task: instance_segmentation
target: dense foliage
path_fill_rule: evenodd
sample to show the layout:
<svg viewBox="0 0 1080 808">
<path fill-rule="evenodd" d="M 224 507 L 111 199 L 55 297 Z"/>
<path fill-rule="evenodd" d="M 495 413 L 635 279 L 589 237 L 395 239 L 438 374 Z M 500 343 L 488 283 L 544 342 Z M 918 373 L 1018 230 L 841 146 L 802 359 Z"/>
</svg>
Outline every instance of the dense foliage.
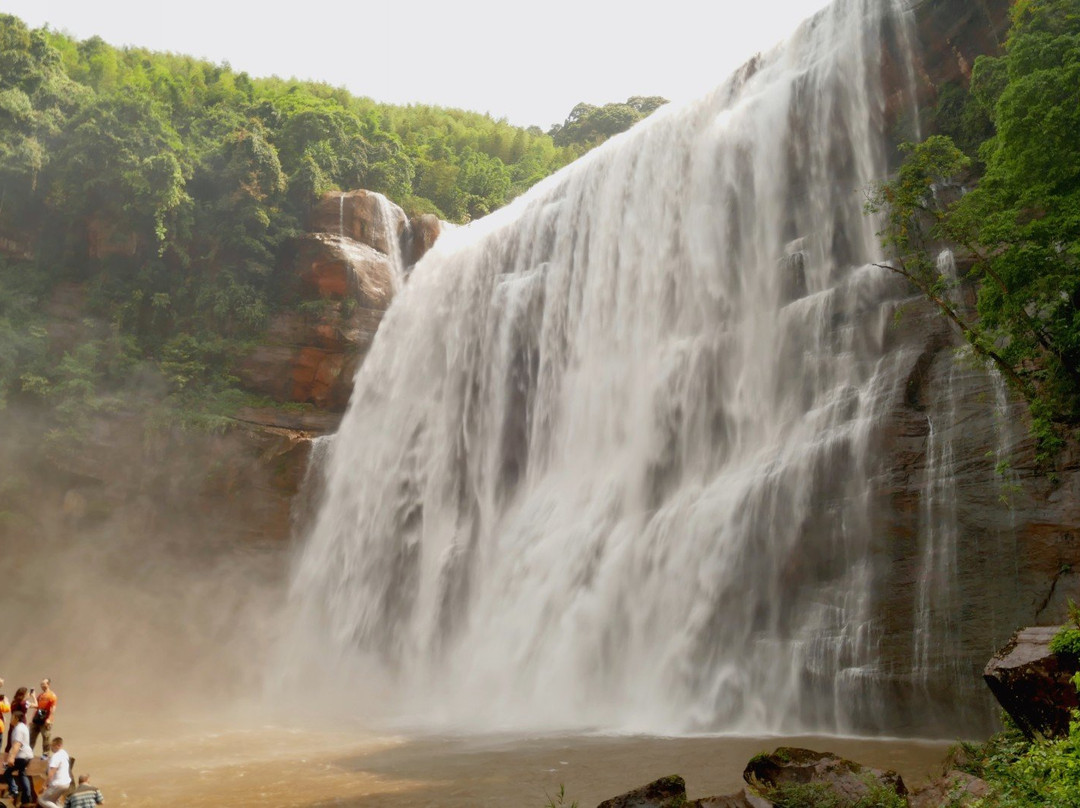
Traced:
<svg viewBox="0 0 1080 808">
<path fill-rule="evenodd" d="M 633 96 L 624 103 L 610 103 L 599 107 L 582 102 L 575 106 L 563 124 L 557 124 L 548 131 L 556 145 L 581 147 L 587 149 L 595 146 L 611 137 L 628 129 L 635 123 L 650 115 L 660 107 L 668 103 L 667 99 L 657 96 Z"/>
<path fill-rule="evenodd" d="M 1067 433 L 1080 423 L 1080 0 L 1019 0 L 1012 9 L 1013 23 L 1002 57 L 979 57 L 974 66 L 971 103 L 954 96 L 941 105 L 948 131 L 960 141 L 959 148 L 948 135 L 937 135 L 912 148 L 897 177 L 875 190 L 869 208 L 886 213 L 885 243 L 893 258 L 892 267 L 907 277 L 958 324 L 977 352 L 994 362 L 1030 404 L 1043 459 L 1051 457 Z M 965 280 L 977 289 L 976 312 L 966 312 L 952 292 L 958 283 L 938 272 L 933 249 L 946 242 L 963 247 L 969 267 Z M 971 175 L 973 141 L 983 130 L 992 133 L 977 150 L 978 177 Z"/>
<path fill-rule="evenodd" d="M 962 768 L 987 782 L 990 794 L 968 804 L 973 808 L 1031 808 L 1035 806 L 1052 806 L 1056 808 L 1080 808 L 1080 715 L 1075 714 L 1068 735 L 1058 739 L 1030 741 L 1005 717 L 1006 729 L 981 745 L 964 744 L 967 761 Z"/>
<path fill-rule="evenodd" d="M 384 193 L 412 214 L 429 213 L 461 223 L 501 206 L 614 131 L 609 124 L 593 126 L 588 137 L 554 139 L 537 128 L 522 129 L 477 113 L 423 106 L 393 107 L 321 84 L 276 78 L 256 79 L 227 67 L 183 56 L 110 46 L 97 37 L 82 42 L 51 30 L 31 30 L 15 17 L 0 14 L 0 409 L 16 398 L 51 406 L 63 429 L 78 427 L 91 414 L 133 404 L 132 379 L 140 379 L 139 389 L 160 388 L 156 400 L 188 417 L 192 407 L 211 421 L 241 400 L 228 364 L 266 325 L 272 309 L 281 304 L 285 281 L 277 262 L 283 242 L 301 227 L 321 193 L 362 187 Z M 65 283 L 80 289 L 79 313 L 93 317 L 95 325 L 65 340 L 46 333 L 46 304 Z M 631 99 L 633 114 L 618 123 L 623 128 L 656 108 L 660 99 Z"/>
</svg>

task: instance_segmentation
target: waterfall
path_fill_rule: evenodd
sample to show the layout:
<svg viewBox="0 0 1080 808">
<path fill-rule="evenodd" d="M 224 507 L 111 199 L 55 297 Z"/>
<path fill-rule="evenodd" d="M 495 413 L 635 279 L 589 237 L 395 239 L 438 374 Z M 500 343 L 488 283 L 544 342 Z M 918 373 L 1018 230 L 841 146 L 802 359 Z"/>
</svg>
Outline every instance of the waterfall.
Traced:
<svg viewBox="0 0 1080 808">
<path fill-rule="evenodd" d="M 341 193 L 339 196 L 339 231 L 338 235 L 341 237 L 345 237 L 344 218 L 344 211 L 345 193 Z"/>
<path fill-rule="evenodd" d="M 402 248 L 401 235 L 396 225 L 395 206 L 384 194 L 373 194 L 376 201 L 377 209 L 377 226 L 385 235 L 387 243 L 387 255 L 390 261 L 395 290 L 400 290 L 404 282 L 405 264 Z"/>
<path fill-rule="evenodd" d="M 953 638 L 951 619 L 955 609 L 951 599 L 956 576 L 958 528 L 954 445 L 947 435 L 938 435 L 932 416 L 927 415 L 928 427 L 919 532 L 919 572 L 915 602 L 914 655 L 914 670 L 916 677 L 925 682 L 949 655 Z M 951 424 L 957 420 L 958 364 L 962 358 L 956 357 L 950 366 L 944 388 L 938 391 L 939 407 L 945 421 Z M 955 305 L 960 305 L 956 261 L 952 250 L 944 249 L 937 257 L 937 270 L 945 285 L 947 298 Z M 965 349 L 966 359 L 971 362 L 970 350 Z"/>
<path fill-rule="evenodd" d="M 886 727 L 887 667 L 882 655 L 882 590 L 889 561 L 873 519 L 873 481 L 880 472 L 875 430 L 902 395 L 911 353 L 886 346 L 898 301 L 908 294 L 880 262 L 875 222 L 863 214 L 864 188 L 886 175 L 886 112 L 879 67 L 884 36 L 907 31 L 906 11 L 892 0 L 837 0 L 772 52 L 756 58 L 705 99 L 679 109 L 666 109 L 584 157 L 504 210 L 443 238 L 416 267 L 382 323 L 328 461 L 324 503 L 297 559 L 289 610 L 295 621 L 281 669 L 309 692 L 325 677 L 335 683 L 334 707 L 372 718 L 467 727 L 597 727 L 647 731 L 856 732 Z"/>
</svg>

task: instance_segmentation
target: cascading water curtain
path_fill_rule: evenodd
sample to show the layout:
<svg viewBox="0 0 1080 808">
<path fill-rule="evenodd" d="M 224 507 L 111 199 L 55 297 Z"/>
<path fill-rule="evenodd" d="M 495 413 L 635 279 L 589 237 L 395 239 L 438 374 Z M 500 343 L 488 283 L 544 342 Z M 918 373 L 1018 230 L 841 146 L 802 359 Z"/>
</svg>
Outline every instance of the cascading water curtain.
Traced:
<svg viewBox="0 0 1080 808">
<path fill-rule="evenodd" d="M 387 315 L 361 371 L 327 471 L 325 501 L 296 561 L 286 668 L 311 685 L 322 672 L 337 681 L 335 705 L 360 715 L 427 724 L 495 728 L 602 728 L 668 732 L 856 731 L 880 724 L 882 694 L 875 592 L 883 561 L 869 513 L 874 428 L 901 391 L 901 360 L 882 345 L 899 295 L 893 278 L 870 263 L 880 259 L 875 222 L 863 214 L 864 188 L 887 173 L 880 57 L 885 30 L 905 32 L 904 12 L 886 0 L 840 0 L 802 26 L 785 45 L 751 62 L 705 100 L 665 111 L 585 157 L 502 212 L 446 238 L 419 264 Z"/>
</svg>

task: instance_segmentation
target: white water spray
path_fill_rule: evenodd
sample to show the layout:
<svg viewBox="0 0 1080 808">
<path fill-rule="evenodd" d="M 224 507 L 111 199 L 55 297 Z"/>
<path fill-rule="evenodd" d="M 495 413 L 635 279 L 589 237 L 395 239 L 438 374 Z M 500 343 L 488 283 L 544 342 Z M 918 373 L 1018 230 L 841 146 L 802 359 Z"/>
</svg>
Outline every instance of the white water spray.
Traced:
<svg viewBox="0 0 1080 808">
<path fill-rule="evenodd" d="M 387 255 L 390 260 L 393 281 L 395 290 L 400 290 L 404 282 L 405 264 L 402 250 L 401 235 L 396 226 L 396 219 L 395 212 L 400 213 L 389 199 L 381 194 L 372 194 L 375 198 L 377 207 L 377 226 L 384 233 L 387 244 Z"/>
</svg>

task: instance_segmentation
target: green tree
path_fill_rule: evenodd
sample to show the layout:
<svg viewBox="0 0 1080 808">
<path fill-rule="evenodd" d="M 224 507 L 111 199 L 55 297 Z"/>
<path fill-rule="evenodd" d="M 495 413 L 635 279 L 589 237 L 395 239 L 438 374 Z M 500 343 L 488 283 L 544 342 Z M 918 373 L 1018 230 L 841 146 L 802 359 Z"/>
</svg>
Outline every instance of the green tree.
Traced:
<svg viewBox="0 0 1080 808">
<path fill-rule="evenodd" d="M 583 102 L 574 107 L 563 124 L 554 126 L 549 132 L 555 144 L 561 146 L 575 146 L 587 150 L 628 129 L 634 124 L 646 117 L 668 102 L 660 96 L 633 96 L 624 103 L 609 103 L 599 107 Z"/>
</svg>

